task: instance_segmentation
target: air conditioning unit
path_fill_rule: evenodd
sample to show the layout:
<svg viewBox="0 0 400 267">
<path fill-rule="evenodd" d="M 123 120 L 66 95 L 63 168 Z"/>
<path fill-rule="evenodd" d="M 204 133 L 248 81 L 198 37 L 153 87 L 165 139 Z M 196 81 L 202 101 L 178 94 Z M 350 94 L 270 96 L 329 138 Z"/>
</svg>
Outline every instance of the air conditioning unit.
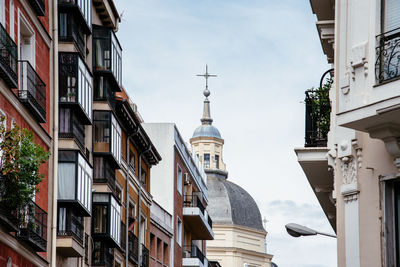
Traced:
<svg viewBox="0 0 400 267">
<path fill-rule="evenodd" d="M 189 174 L 188 173 L 184 173 L 184 185 L 190 185 Z"/>
</svg>

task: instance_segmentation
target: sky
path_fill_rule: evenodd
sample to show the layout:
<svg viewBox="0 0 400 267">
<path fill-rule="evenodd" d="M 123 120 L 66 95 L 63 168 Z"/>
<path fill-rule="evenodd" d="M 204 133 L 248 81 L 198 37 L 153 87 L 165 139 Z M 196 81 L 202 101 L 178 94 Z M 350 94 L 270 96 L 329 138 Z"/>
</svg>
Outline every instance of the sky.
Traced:
<svg viewBox="0 0 400 267">
<path fill-rule="evenodd" d="M 204 78 L 195 75 L 204 73 L 206 63 L 210 73 L 218 76 L 209 80 L 211 116 L 225 141 L 223 159 L 226 164 L 230 179 L 248 191 L 258 204 L 263 218 L 268 220 L 266 227 L 269 253 L 274 255 L 273 261 L 281 267 L 289 266 L 304 267 L 336 267 L 336 239 L 320 236 L 293 238 L 286 233 L 284 225 L 291 222 L 298 223 L 323 232 L 333 232 L 296 158 L 293 148 L 304 146 L 304 91 L 318 85 L 321 75 L 330 68 L 322 51 L 309 1 L 287 0 L 117 0 L 116 4 L 122 19 L 117 35 L 123 48 L 123 84 L 136 105 L 145 122 L 175 122 L 184 139 L 188 142 L 195 128 L 200 125 L 203 103 Z"/>
</svg>

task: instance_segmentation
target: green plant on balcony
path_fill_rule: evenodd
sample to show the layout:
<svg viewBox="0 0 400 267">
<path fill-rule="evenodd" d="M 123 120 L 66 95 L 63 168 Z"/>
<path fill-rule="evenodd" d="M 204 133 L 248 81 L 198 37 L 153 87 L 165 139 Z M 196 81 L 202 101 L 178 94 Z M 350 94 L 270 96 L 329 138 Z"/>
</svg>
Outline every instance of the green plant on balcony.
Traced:
<svg viewBox="0 0 400 267">
<path fill-rule="evenodd" d="M 27 129 L 21 129 L 18 125 L 14 124 L 10 129 L 6 129 L 4 125 L 5 117 L 0 117 L 0 149 L 1 153 L 0 170 L 0 176 L 2 176 L 2 183 L 0 189 L 1 203 L 11 211 L 16 211 L 21 207 L 27 207 L 38 190 L 37 186 L 43 179 L 44 175 L 39 173 L 39 167 L 48 160 L 50 154 L 43 148 L 34 142 L 34 136 L 32 132 Z M 29 207 L 30 211 L 34 207 Z"/>
<path fill-rule="evenodd" d="M 332 79 L 328 79 L 326 83 L 322 87 L 307 89 L 307 97 L 306 101 L 308 106 L 309 104 L 311 108 L 311 116 L 314 123 L 315 130 L 318 136 L 315 137 L 320 138 L 326 138 L 326 134 L 329 132 L 330 124 L 330 114 L 331 110 L 329 96 L 329 92 L 332 85 L 333 81 Z"/>
</svg>

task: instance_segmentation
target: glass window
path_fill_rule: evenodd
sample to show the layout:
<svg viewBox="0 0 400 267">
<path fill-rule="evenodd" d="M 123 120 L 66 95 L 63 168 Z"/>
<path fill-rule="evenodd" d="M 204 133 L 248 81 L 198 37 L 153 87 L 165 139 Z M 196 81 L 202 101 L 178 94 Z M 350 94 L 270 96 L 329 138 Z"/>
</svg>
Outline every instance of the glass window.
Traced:
<svg viewBox="0 0 400 267">
<path fill-rule="evenodd" d="M 140 179 L 143 186 L 145 187 L 146 185 L 146 180 L 147 174 L 146 172 L 142 167 L 141 172 L 141 179 Z"/>
<path fill-rule="evenodd" d="M 177 192 L 178 190 L 179 194 L 182 194 L 182 178 L 183 180 L 182 174 L 183 176 L 181 168 L 180 168 L 178 164 L 177 169 Z"/>
<path fill-rule="evenodd" d="M 176 241 L 180 247 L 182 244 L 182 222 L 178 216 L 177 218 L 177 232 Z"/>
<path fill-rule="evenodd" d="M 94 233 L 107 233 L 107 224 L 108 220 L 107 211 L 107 205 L 99 205 L 95 204 L 93 208 L 93 229 Z"/>
<path fill-rule="evenodd" d="M 76 164 L 74 163 L 59 163 L 58 168 L 58 199 L 61 200 L 71 200 L 75 199 L 75 178 L 76 174 L 75 170 Z"/>
<path fill-rule="evenodd" d="M 204 164 L 203 162 L 204 166 L 204 169 L 209 169 L 210 167 L 210 154 L 204 154 Z"/>
<path fill-rule="evenodd" d="M 129 150 L 129 154 L 130 158 L 129 161 L 129 165 L 133 172 L 135 172 L 135 155 L 132 150 Z"/>
<path fill-rule="evenodd" d="M 219 169 L 219 155 L 215 155 L 215 161 L 216 169 Z"/>
</svg>

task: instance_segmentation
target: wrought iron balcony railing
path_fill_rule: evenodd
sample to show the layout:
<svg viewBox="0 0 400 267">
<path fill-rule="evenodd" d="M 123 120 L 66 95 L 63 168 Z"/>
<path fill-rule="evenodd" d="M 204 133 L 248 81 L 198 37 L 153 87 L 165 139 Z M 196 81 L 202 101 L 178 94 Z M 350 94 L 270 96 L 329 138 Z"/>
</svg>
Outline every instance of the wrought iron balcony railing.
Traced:
<svg viewBox="0 0 400 267">
<path fill-rule="evenodd" d="M 6 30 L 0 22 L 0 76 L 10 88 L 18 88 L 17 64 L 17 47 L 15 43 L 9 35 Z"/>
<path fill-rule="evenodd" d="M 19 215 L 19 231 L 17 235 L 18 239 L 19 239 L 27 243 L 36 251 L 42 252 L 46 251 L 47 239 L 47 213 L 36 204 L 35 202 L 31 201 L 28 205 L 20 210 Z"/>
<path fill-rule="evenodd" d="M 183 246 L 183 258 L 198 258 L 204 265 L 205 259 L 205 257 L 201 250 L 195 245 L 191 244 L 193 245 L 187 245 Z"/>
<path fill-rule="evenodd" d="M 142 248 L 142 253 L 141 255 L 142 259 L 141 264 L 142 262 L 141 266 L 144 267 L 149 267 L 149 251 L 145 246 L 144 244 L 141 244 Z"/>
<path fill-rule="evenodd" d="M 398 28 L 381 34 L 376 37 L 377 41 L 376 54 L 375 73 L 377 82 L 381 83 L 400 77 L 400 28 Z"/>
<path fill-rule="evenodd" d="M 46 122 L 46 86 L 29 62 L 29 61 L 21 60 L 23 61 L 19 61 L 19 67 L 20 83 L 18 93 L 20 101 L 28 108 L 37 120 L 41 123 Z"/>
<path fill-rule="evenodd" d="M 305 101 L 305 107 L 305 147 L 325 147 L 327 144 L 327 135 L 329 131 L 330 121 L 330 112 L 331 110 L 329 98 L 329 89 L 325 88 L 326 89 L 314 90 L 308 90 L 305 92 L 306 96 Z"/>
<path fill-rule="evenodd" d="M 45 4 L 44 0 L 30 0 L 28 1 L 34 10 L 37 16 L 44 16 L 45 14 Z"/>
<path fill-rule="evenodd" d="M 135 234 L 134 234 L 131 232 L 129 232 L 129 241 L 128 245 L 129 253 L 129 259 L 135 263 L 138 263 L 138 251 L 139 253 L 138 246 L 138 239 Z"/>
</svg>

